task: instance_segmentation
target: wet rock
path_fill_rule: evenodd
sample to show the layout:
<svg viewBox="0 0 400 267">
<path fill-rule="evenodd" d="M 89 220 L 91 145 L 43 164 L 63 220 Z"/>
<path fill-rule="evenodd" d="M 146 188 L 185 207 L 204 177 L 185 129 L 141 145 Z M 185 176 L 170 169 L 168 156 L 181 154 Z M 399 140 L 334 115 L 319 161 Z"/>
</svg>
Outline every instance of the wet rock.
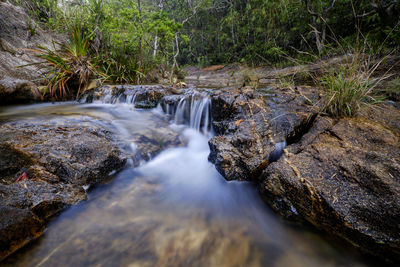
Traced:
<svg viewBox="0 0 400 267">
<path fill-rule="evenodd" d="M 155 130 L 148 133 L 143 134 L 135 136 L 133 140 L 134 141 L 136 153 L 134 158 L 137 160 L 137 164 L 139 164 L 141 160 L 149 160 L 154 157 L 162 151 L 168 148 L 179 146 L 183 144 L 183 142 L 180 138 L 180 136 L 178 133 L 167 128 L 162 128 L 159 130 Z"/>
<path fill-rule="evenodd" d="M 286 141 L 290 141 L 301 135 L 312 122 L 315 116 L 312 108 L 309 104 L 311 98 L 318 97 L 310 90 L 300 88 L 295 91 L 270 88 L 257 90 L 247 87 L 240 89 L 230 89 L 215 91 L 212 96 L 212 113 L 214 129 L 217 135 L 209 141 L 211 151 L 209 160 L 216 165 L 217 170 L 228 180 L 252 180 L 257 178 L 268 164 L 271 153 L 276 151 L 276 145 Z"/>
<path fill-rule="evenodd" d="M 15 175 L 20 169 L 24 167 L 28 167 L 32 162 L 29 158 L 29 156 L 14 147 L 8 143 L 0 143 L 0 171 L 2 180 L 1 183 L 10 184 L 14 182 Z"/>
<path fill-rule="evenodd" d="M 101 126 L 94 123 L 65 117 L 45 121 L 39 120 L 23 120 L 5 123 L 0 125 L 0 210 L 0 243 L 1 251 L 0 260 L 27 243 L 40 235 L 46 224 L 50 219 L 66 208 L 86 199 L 86 194 L 82 186 L 95 184 L 107 179 L 110 172 L 121 169 L 125 165 L 126 157 L 116 142 L 117 138 L 110 132 Z M 24 175 L 24 179 L 20 179 L 21 175 Z"/>
<path fill-rule="evenodd" d="M 41 235 L 44 229 L 44 225 L 43 221 L 38 218 L 27 209 L 20 209 L 8 206 L 1 204 L 0 207 L 0 261 L 6 257 L 11 253 L 16 250 L 20 248 L 35 238 Z"/>
<path fill-rule="evenodd" d="M 312 89 L 300 88 L 294 90 L 280 90 L 270 87 L 263 89 L 253 90 L 247 86 L 239 90 L 231 89 L 215 91 L 212 96 L 212 112 L 214 129 L 217 135 L 209 141 L 210 151 L 209 160 L 215 164 L 218 171 L 228 180 L 236 179 L 241 180 L 248 179 L 257 181 L 263 198 L 276 211 L 287 218 L 307 221 L 319 229 L 349 242 L 367 252 L 394 261 L 400 257 L 400 167 L 400 110 L 394 105 L 386 105 L 376 108 L 364 108 L 361 117 L 336 120 L 325 117 L 317 117 L 313 109 L 309 104 L 319 96 Z"/>
<path fill-rule="evenodd" d="M 36 85 L 30 81 L 18 79 L 10 77 L 5 77 L 2 79 L 0 79 L 0 104 L 21 103 L 26 103 L 40 100 L 40 93 Z"/>
<path fill-rule="evenodd" d="M 296 218 L 307 221 L 319 229 L 344 239 L 365 251 L 385 259 L 398 260 L 400 256 L 400 141 L 399 128 L 393 127 L 397 124 L 382 124 L 373 119 L 363 117 L 351 119 L 347 118 L 337 121 L 320 116 L 316 121 L 310 131 L 303 136 L 299 142 L 287 147 L 286 153 L 276 162 L 270 164 L 260 177 L 260 192 L 269 205 L 276 211 L 286 217 Z M 400 120 L 400 112 L 391 107 L 385 106 L 386 112 Z M 383 117 L 380 122 L 386 122 Z"/>
<path fill-rule="evenodd" d="M 112 133 L 99 126 L 94 124 L 83 127 L 76 121 L 63 118 L 58 118 L 57 120 L 41 121 L 35 121 L 31 120 L 11 122 L 1 125 L 0 130 L 2 134 L 1 142 L 3 147 L 11 148 L 9 153 L 17 153 L 17 155 L 24 155 L 26 159 L 33 163 L 29 166 L 36 165 L 43 166 L 47 172 L 56 176 L 65 183 L 81 185 L 92 184 L 101 181 L 101 177 L 114 170 L 119 169 L 125 164 L 120 149 L 114 142 Z"/>
</svg>

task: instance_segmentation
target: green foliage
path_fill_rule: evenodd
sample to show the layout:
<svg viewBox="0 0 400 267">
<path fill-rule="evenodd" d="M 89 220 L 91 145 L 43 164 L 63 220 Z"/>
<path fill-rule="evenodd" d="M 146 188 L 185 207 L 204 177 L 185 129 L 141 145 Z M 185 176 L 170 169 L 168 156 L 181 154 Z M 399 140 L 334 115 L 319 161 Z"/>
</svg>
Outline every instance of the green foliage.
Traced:
<svg viewBox="0 0 400 267">
<path fill-rule="evenodd" d="M 44 23 L 43 26 L 61 33 L 72 32 L 77 28 L 82 29 L 90 42 L 90 47 L 84 50 L 88 53 L 83 57 L 91 58 L 91 60 L 101 72 L 101 77 L 111 82 L 134 83 L 140 83 L 143 79 L 145 73 L 150 71 L 154 68 L 171 60 L 174 52 L 175 33 L 182 28 L 181 24 L 168 17 L 166 13 L 151 6 L 149 2 L 142 3 L 142 13 L 138 8 L 137 0 L 126 0 L 122 1 L 110 0 L 70 1 L 46 0 L 31 0 L 25 1 L 13 0 L 31 11 L 32 16 Z M 157 48 L 156 53 L 153 52 L 155 38 L 157 38 Z M 70 45 L 79 44 L 79 40 L 74 40 Z M 187 41 L 184 34 L 180 36 Z M 69 47 L 73 49 L 81 49 L 78 47 Z M 50 52 L 42 50 L 43 54 Z"/>
<path fill-rule="evenodd" d="M 137 61 L 132 57 L 126 54 L 123 50 L 119 50 L 113 49 L 110 53 L 106 52 L 102 53 L 97 59 L 97 63 L 100 67 L 105 79 L 110 82 L 115 83 L 133 83 L 137 82 L 137 80 L 142 78 L 143 74 L 139 71 L 139 67 Z"/>
<path fill-rule="evenodd" d="M 208 64 L 216 64 L 234 62 L 244 62 L 250 65 L 286 65 L 289 57 L 293 61 L 306 63 L 316 58 L 310 55 L 316 54 L 320 57 L 345 52 L 340 48 L 344 41 L 353 45 L 357 43 L 357 39 L 362 36 L 371 44 L 370 53 L 384 53 L 393 48 L 400 47 L 400 1 L 390 5 L 384 1 L 379 1 L 385 8 L 376 7 L 369 1 L 350 1 L 346 0 L 328 1 L 308 1 L 286 0 L 282 1 L 246 0 L 228 1 L 216 0 L 206 1 L 196 13 L 184 26 L 182 31 L 191 41 L 183 46 L 179 60 L 181 64 L 197 63 L 199 58 L 207 57 Z M 175 15 L 178 4 L 171 6 L 168 11 L 175 17 L 181 16 Z M 321 43 L 318 49 L 316 35 Z"/>
<path fill-rule="evenodd" d="M 343 65 L 339 69 L 332 71 L 324 76 L 321 80 L 321 87 L 325 90 L 324 105 L 322 111 L 334 117 L 339 117 L 352 116 L 356 115 L 362 103 L 373 103 L 377 100 L 372 96 L 373 90 L 384 78 L 377 79 L 372 77 L 377 67 L 380 65 L 381 61 L 373 64 L 370 57 L 365 58 L 365 55 L 357 54 L 348 63 Z"/>
<path fill-rule="evenodd" d="M 334 1 L 262 0 L 193 0 L 189 1 L 175 0 L 152 1 L 146 0 L 76 0 L 72 1 L 48 0 L 11 0 L 22 5 L 49 28 L 64 32 L 68 32 L 77 27 L 84 29 L 93 38 L 91 54 L 107 73 L 112 81 L 137 82 L 149 71 L 161 65 L 181 65 L 196 64 L 203 65 L 239 62 L 252 66 L 267 64 L 282 67 L 297 63 L 306 63 L 322 57 L 346 53 L 348 45 L 354 47 L 363 39 L 369 44 L 368 53 L 381 55 L 400 47 L 400 2 L 338 0 Z M 123 72 L 118 79 L 118 71 Z"/>
<path fill-rule="evenodd" d="M 61 48 L 53 50 L 43 46 L 40 46 L 36 49 L 30 49 L 30 51 L 34 52 L 36 57 L 37 57 L 43 61 L 37 64 L 44 64 L 47 69 L 46 78 L 48 82 L 47 88 L 50 95 L 55 99 L 67 99 L 72 90 L 77 90 L 77 95 L 89 85 L 89 79 L 98 75 L 98 73 L 90 61 L 89 50 L 89 45 L 90 36 L 77 27 L 76 29 L 71 32 L 70 42 L 67 44 L 54 44 Z"/>
</svg>

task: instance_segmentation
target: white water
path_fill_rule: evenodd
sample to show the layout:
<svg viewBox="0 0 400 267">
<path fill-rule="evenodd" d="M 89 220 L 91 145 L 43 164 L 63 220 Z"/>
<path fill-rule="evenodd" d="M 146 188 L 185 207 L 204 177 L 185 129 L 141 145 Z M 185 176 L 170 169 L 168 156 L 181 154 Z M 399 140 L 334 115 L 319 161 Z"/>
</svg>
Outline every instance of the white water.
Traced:
<svg viewBox="0 0 400 267">
<path fill-rule="evenodd" d="M 178 103 L 166 104 L 165 111 L 167 114 L 171 115 L 175 124 L 184 124 L 196 130 L 205 134 L 209 137 L 211 137 L 213 133 L 212 129 L 211 118 L 210 109 L 211 111 L 211 101 L 207 94 L 195 92 L 193 94 L 189 95 L 182 96 Z"/>
<path fill-rule="evenodd" d="M 139 88 L 132 87 L 132 89 L 127 92 L 130 93 L 125 95 L 126 91 L 124 91 L 125 93 L 118 95 L 114 95 L 114 88 L 105 86 L 101 88 L 101 92 L 97 95 L 96 94 L 93 100 L 93 103 L 100 104 L 115 104 L 124 103 L 133 105 L 133 108 L 135 105 L 137 96 L 139 92 L 140 88 L 138 87 Z M 87 101 L 87 96 L 80 100 L 81 103 L 86 103 Z"/>
</svg>

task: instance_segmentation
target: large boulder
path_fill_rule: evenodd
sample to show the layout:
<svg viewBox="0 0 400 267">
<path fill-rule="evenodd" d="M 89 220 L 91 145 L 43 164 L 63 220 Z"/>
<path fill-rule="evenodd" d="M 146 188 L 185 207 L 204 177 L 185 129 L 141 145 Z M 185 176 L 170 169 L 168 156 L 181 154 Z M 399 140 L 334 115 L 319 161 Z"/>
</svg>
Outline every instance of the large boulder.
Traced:
<svg viewBox="0 0 400 267">
<path fill-rule="evenodd" d="M 274 210 L 287 218 L 310 222 L 316 228 L 347 241 L 364 251 L 394 263 L 400 256 L 400 112 L 398 104 L 390 101 L 378 107 L 362 109 L 361 115 L 357 118 L 333 119 L 317 115 L 315 108 L 309 104 L 319 98 L 317 90 L 307 87 L 283 90 L 270 87 L 256 90 L 245 88 L 217 90 L 212 94 L 212 109 L 213 123 L 216 134 L 209 142 L 211 151 L 208 159 L 215 164 L 218 171 L 228 180 L 252 180 L 257 182 L 262 196 Z"/>
<path fill-rule="evenodd" d="M 126 161 L 126 157 L 117 143 L 117 138 L 110 131 L 95 123 L 84 119 L 60 117 L 56 119 L 43 120 L 23 120 L 5 123 L 0 126 L 0 243 L 0 260 L 4 258 L 17 249 L 41 235 L 47 222 L 55 215 L 67 207 L 86 199 L 85 186 L 96 184 L 108 178 L 110 173 L 123 167 Z"/>
<path fill-rule="evenodd" d="M 318 97 L 310 89 L 302 88 L 296 88 L 296 90 L 272 88 L 268 88 L 255 90 L 249 87 L 245 87 L 241 89 L 229 89 L 215 91 L 212 97 L 212 109 L 213 125 L 217 135 L 209 141 L 211 152 L 208 159 L 216 165 L 217 170 L 228 180 L 253 180 L 257 178 L 265 167 L 278 156 L 286 142 L 291 143 L 309 127 L 315 117 L 313 108 L 310 104 L 310 98 Z"/>
<path fill-rule="evenodd" d="M 43 81 L 45 69 L 41 65 L 31 64 L 39 62 L 28 49 L 34 48 L 39 45 L 50 48 L 54 48 L 53 40 L 58 41 L 66 40 L 65 38 L 43 30 L 27 13 L 22 7 L 15 6 L 7 2 L 0 2 L 0 96 L 0 104 L 6 104 L 28 102 L 39 100 L 37 93 L 37 86 Z"/>
<path fill-rule="evenodd" d="M 287 148 L 284 155 L 276 162 L 270 164 L 259 178 L 261 194 L 270 206 L 279 213 L 286 217 L 299 219 L 307 221 L 319 229 L 344 239 L 365 251 L 384 258 L 395 261 L 400 258 L 400 122 L 400 110 L 390 106 L 383 106 L 377 111 L 370 112 L 369 116 L 336 120 L 325 117 L 319 117 L 309 131 L 296 143 Z"/>
</svg>

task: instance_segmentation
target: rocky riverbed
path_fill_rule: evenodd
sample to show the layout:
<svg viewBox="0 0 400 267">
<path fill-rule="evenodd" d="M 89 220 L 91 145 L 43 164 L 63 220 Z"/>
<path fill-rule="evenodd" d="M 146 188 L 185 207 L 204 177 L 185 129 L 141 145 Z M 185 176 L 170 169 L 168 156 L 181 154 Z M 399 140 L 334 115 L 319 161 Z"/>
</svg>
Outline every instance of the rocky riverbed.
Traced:
<svg viewBox="0 0 400 267">
<path fill-rule="evenodd" d="M 160 120 L 158 130 L 132 129 L 132 140 L 127 140 L 107 113 L 92 111 L 90 107 L 86 110 L 79 109 L 76 104 L 41 104 L 30 107 L 3 108 L 0 117 L 0 222 L 0 259 L 4 258 L 14 251 L 40 236 L 43 232 L 48 222 L 66 208 L 87 199 L 86 189 L 93 185 L 106 182 L 112 174 L 121 169 L 127 164 L 136 166 L 143 160 L 147 160 L 154 156 L 167 147 L 178 145 L 181 141 L 176 133 L 164 127 L 167 123 Z M 130 146 L 134 141 L 135 147 Z"/>
<path fill-rule="evenodd" d="M 394 260 L 399 256 L 400 250 L 399 228 L 400 158 L 400 107 L 398 103 L 388 101 L 384 104 L 364 108 L 357 118 L 332 119 L 317 114 L 317 107 L 314 103 L 319 103 L 320 97 L 317 89 L 309 86 L 290 88 L 269 87 L 256 89 L 248 86 L 240 88 L 229 88 L 206 90 L 212 102 L 211 116 L 215 135 L 209 142 L 211 151 L 209 159 L 226 180 L 251 180 L 259 185 L 260 192 L 265 200 L 275 211 L 288 218 L 309 222 L 317 228 L 333 236 L 341 238 L 358 247 L 363 251 L 385 259 Z M 192 89 L 183 89 L 177 96 L 164 88 L 162 92 L 170 95 L 160 100 L 165 111 L 176 108 L 182 100 Z"/>
<path fill-rule="evenodd" d="M 363 251 L 393 263 L 398 259 L 400 251 L 400 179 L 400 108 L 398 103 L 389 102 L 363 109 L 359 117 L 334 120 L 317 114 L 314 103 L 318 103 L 320 96 L 315 88 L 305 86 L 292 89 L 282 89 L 271 87 L 254 89 L 249 87 L 202 90 L 211 100 L 211 117 L 215 136 L 209 141 L 210 151 L 209 159 L 226 180 L 250 180 L 258 185 L 261 195 L 272 209 L 287 218 L 310 223 L 316 228 L 333 236 L 349 242 Z M 82 186 L 98 183 L 105 179 L 111 171 L 121 169 L 127 158 L 135 160 L 134 151 L 127 149 L 119 136 L 98 123 L 80 117 L 72 119 L 30 120 L 15 118 L 0 124 L 1 167 L 0 165 L 2 207 L 1 230 L 2 258 L 42 233 L 47 221 L 66 207 L 85 199 L 86 195 Z M 193 101 L 193 88 L 178 89 L 160 86 L 121 86 L 100 88 L 83 97 L 91 103 L 109 97 L 109 103 L 129 102 L 140 107 L 153 107 L 160 103 L 165 112 L 171 113 L 186 101 Z M 167 147 L 181 142 L 176 134 L 161 130 L 154 142 L 139 134 L 134 143 L 140 143 L 141 158 L 146 159 L 144 151 L 153 149 L 153 155 Z M 181 116 L 191 116 L 187 110 Z"/>
<path fill-rule="evenodd" d="M 122 169 L 126 160 L 116 143 L 114 135 L 100 126 L 83 120 L 57 118 L 49 121 L 39 121 L 31 120 L 8 122 L 0 125 L 0 186 L 1 210 L 0 227 L 1 239 L 0 258 L 4 258 L 10 253 L 41 234 L 48 220 L 65 208 L 86 199 L 85 191 L 83 186 L 88 186 L 104 180 L 111 171 Z"/>
</svg>

